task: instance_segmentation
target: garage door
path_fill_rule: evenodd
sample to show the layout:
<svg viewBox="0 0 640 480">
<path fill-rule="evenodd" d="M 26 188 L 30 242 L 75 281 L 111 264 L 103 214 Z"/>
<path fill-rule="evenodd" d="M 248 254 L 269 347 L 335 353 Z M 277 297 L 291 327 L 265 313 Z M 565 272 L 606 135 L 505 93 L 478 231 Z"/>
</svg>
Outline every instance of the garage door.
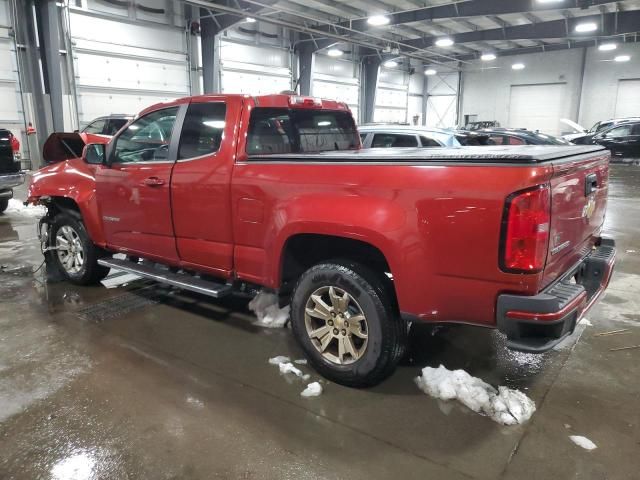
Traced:
<svg viewBox="0 0 640 480">
<path fill-rule="evenodd" d="M 617 92 L 615 111 L 615 117 L 625 117 L 640 116 L 640 79 L 630 79 L 626 80 L 619 80 Z"/>
<path fill-rule="evenodd" d="M 560 118 L 567 118 L 564 94 L 566 86 L 565 82 L 551 84 L 527 85 L 511 85 L 508 127 L 517 128 L 525 128 L 555 135 L 559 134 L 561 130 Z"/>
<path fill-rule="evenodd" d="M 136 23 L 122 22 L 73 8 L 70 15 L 70 31 L 74 48 L 74 64 L 79 122 L 81 128 L 96 117 L 115 113 L 134 114 L 150 105 L 189 95 L 190 90 L 185 36 L 182 28 L 140 21 Z M 128 11 L 124 5 L 120 10 Z"/>
</svg>

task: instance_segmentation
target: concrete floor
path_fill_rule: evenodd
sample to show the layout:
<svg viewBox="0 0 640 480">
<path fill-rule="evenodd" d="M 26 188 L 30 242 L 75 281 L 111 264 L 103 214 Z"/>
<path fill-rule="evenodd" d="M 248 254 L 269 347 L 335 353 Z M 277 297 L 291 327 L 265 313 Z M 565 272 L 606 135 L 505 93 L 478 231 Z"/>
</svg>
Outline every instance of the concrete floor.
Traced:
<svg viewBox="0 0 640 480">
<path fill-rule="evenodd" d="M 410 357 L 387 382 L 370 390 L 355 390 L 324 382 L 324 394 L 308 400 L 300 397 L 304 382 L 282 376 L 266 360 L 275 355 L 301 356 L 288 331 L 254 327 L 244 299 L 212 301 L 138 281 L 122 288 L 79 288 L 66 283 L 46 284 L 39 273 L 31 273 L 41 262 L 33 219 L 6 214 L 0 220 L 0 479 L 71 478 L 231 479 L 379 478 L 498 479 L 640 479 L 640 349 L 615 351 L 609 349 L 640 344 L 640 167 L 616 165 L 613 169 L 606 229 L 619 241 L 618 267 L 607 294 L 587 316 L 594 326 L 581 325 L 573 336 L 554 351 L 538 356 L 509 352 L 496 332 L 468 327 L 453 328 L 433 336 L 427 328 L 413 329 Z M 453 402 L 438 402 L 419 391 L 412 382 L 422 366 L 460 367 L 492 384 L 520 388 L 535 400 L 538 411 L 526 425 L 505 428 Z M 588 452 L 570 442 L 569 435 L 584 435 L 597 444 L 598 449 Z M 625 334 L 596 337 L 594 333 L 628 328 Z M 301 367 L 315 379 L 319 377 L 305 365 Z"/>
</svg>

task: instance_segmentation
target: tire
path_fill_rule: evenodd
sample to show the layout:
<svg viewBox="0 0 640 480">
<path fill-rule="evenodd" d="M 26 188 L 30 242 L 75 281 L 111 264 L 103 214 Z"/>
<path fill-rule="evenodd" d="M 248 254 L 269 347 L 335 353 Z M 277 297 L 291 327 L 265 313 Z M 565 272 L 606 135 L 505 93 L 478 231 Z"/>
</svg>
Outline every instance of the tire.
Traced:
<svg viewBox="0 0 640 480">
<path fill-rule="evenodd" d="M 0 199 L 0 214 L 4 213 L 5 211 L 8 207 L 9 203 L 9 199 L 7 198 L 2 198 L 4 199 Z"/>
<path fill-rule="evenodd" d="M 94 245 L 87 233 L 82 220 L 71 213 L 62 212 L 56 215 L 51 222 L 49 241 L 52 248 L 50 258 L 63 277 L 72 283 L 79 285 L 89 285 L 97 283 L 106 277 L 109 272 L 109 268 L 98 265 L 97 260 L 101 257 L 106 255 L 105 251 Z M 81 262 L 76 261 L 77 255 L 68 261 L 70 254 L 68 246 L 81 258 Z"/>
<path fill-rule="evenodd" d="M 358 263 L 347 261 L 336 261 L 316 265 L 303 273 L 294 289 L 291 305 L 291 320 L 293 333 L 312 366 L 322 375 L 335 383 L 357 388 L 374 386 L 392 374 L 406 347 L 408 328 L 397 312 L 393 295 L 381 276 Z"/>
</svg>

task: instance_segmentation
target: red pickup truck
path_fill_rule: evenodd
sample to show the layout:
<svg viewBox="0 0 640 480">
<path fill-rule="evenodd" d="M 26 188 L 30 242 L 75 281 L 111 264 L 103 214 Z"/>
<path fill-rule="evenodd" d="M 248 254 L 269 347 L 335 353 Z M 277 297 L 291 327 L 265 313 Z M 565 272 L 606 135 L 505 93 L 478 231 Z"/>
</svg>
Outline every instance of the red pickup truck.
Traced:
<svg viewBox="0 0 640 480">
<path fill-rule="evenodd" d="M 58 269 L 69 281 L 83 285 L 101 280 L 112 267 L 215 297 L 257 286 L 277 291 L 283 304 L 290 303 L 292 331 L 313 366 L 330 380 L 353 386 L 373 385 L 390 374 L 404 352 L 410 322 L 454 322 L 497 328 L 507 336 L 509 348 L 530 352 L 545 352 L 571 333 L 582 315 L 606 288 L 614 265 L 615 242 L 600 237 L 607 201 L 609 152 L 598 146 L 544 146 L 361 150 L 358 132 L 348 108 L 339 102 L 289 95 L 213 95 L 187 98 L 146 108 L 108 143 L 85 146 L 83 157 L 57 162 L 36 172 L 30 184 L 28 201 L 48 206 L 40 228 L 49 267 Z M 126 253 L 127 260 L 111 258 L 114 252 Z"/>
</svg>

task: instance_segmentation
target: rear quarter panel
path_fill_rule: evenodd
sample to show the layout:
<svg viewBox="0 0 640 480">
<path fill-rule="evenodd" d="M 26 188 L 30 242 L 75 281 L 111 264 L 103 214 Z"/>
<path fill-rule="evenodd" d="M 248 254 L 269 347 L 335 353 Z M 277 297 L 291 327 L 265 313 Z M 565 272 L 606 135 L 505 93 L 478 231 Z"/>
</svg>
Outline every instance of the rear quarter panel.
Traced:
<svg viewBox="0 0 640 480">
<path fill-rule="evenodd" d="M 236 164 L 233 177 L 232 202 L 236 248 L 235 259 L 239 278 L 278 288 L 280 280 L 281 253 L 288 238 L 297 233 L 313 233 L 341 236 L 365 241 L 380 249 L 390 265 L 401 310 L 435 322 L 442 320 L 491 325 L 495 322 L 496 294 L 506 291 L 535 294 L 543 274 L 527 275 L 508 274 L 499 270 L 498 259 L 500 228 L 505 198 L 511 193 L 549 180 L 552 169 L 548 166 L 502 166 L 447 164 L 362 164 L 260 161 L 247 160 Z"/>
</svg>

